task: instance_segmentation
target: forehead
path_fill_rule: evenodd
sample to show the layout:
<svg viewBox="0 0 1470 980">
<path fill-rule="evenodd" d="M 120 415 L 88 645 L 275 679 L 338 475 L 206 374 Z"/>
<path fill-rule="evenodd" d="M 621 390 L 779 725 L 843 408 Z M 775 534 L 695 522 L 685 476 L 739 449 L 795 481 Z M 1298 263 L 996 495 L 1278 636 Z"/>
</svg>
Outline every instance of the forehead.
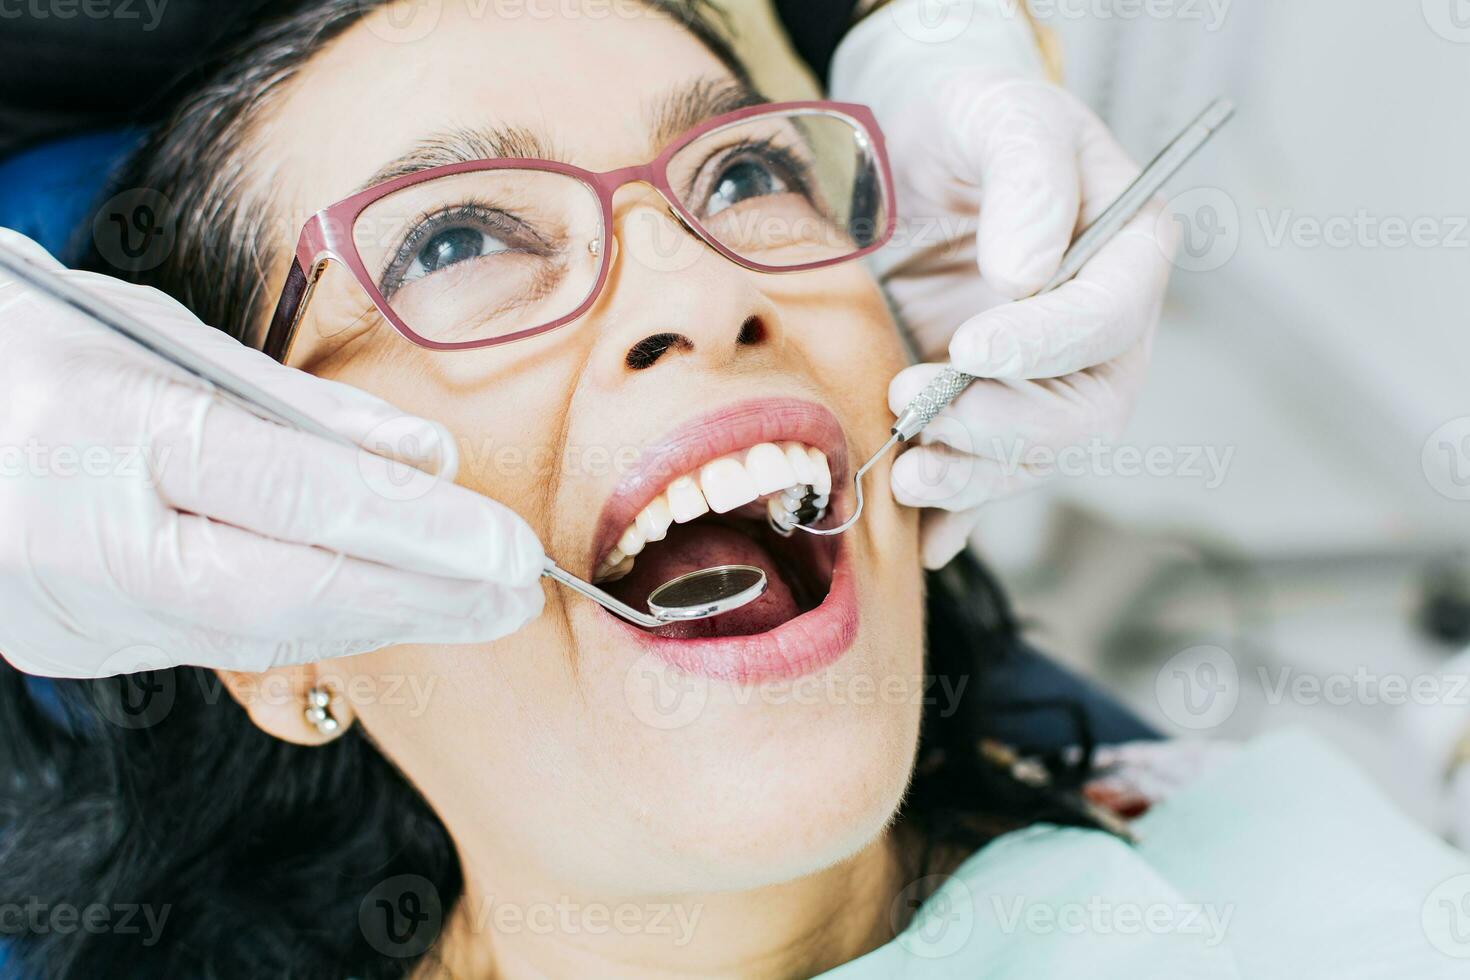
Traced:
<svg viewBox="0 0 1470 980">
<path fill-rule="evenodd" d="M 661 100 L 696 79 L 728 77 L 728 70 L 697 38 L 664 14 L 637 3 L 516 4 L 453 0 L 442 5 L 437 22 L 421 38 L 404 32 L 383 8 L 367 16 L 306 65 L 281 101 L 259 127 L 255 142 L 278 197 L 289 196 L 295 212 L 309 214 L 352 193 L 390 162 L 410 152 L 420 142 L 450 130 L 500 128 L 527 131 L 568 161 L 595 171 L 646 161 Z"/>
</svg>

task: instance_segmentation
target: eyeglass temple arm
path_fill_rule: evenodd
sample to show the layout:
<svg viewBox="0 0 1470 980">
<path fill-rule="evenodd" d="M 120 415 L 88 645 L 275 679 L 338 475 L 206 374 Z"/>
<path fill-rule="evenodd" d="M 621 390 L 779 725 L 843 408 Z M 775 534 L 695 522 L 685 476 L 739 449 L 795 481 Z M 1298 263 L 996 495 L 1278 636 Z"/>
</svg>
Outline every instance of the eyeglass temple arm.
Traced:
<svg viewBox="0 0 1470 980">
<path fill-rule="evenodd" d="M 262 351 L 278 362 L 284 363 L 297 330 L 325 263 L 318 263 L 309 275 L 299 258 L 294 258 L 274 314 L 261 345 Z"/>
</svg>

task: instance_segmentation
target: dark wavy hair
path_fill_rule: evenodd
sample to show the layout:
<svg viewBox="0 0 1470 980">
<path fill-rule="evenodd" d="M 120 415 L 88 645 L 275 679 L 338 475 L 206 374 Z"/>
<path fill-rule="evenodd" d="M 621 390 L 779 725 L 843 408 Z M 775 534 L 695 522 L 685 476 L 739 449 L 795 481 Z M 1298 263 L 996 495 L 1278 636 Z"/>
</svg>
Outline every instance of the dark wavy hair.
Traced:
<svg viewBox="0 0 1470 980">
<path fill-rule="evenodd" d="M 413 787 L 377 750 L 358 726 L 320 749 L 290 745 L 258 731 L 209 670 L 185 668 L 96 681 L 37 682 L 0 665 L 0 902 L 42 910 L 68 907 L 81 914 L 69 930 L 46 918 L 0 936 L 9 947 L 8 969 L 23 978 L 385 978 L 406 976 L 433 957 L 433 931 L 410 942 L 374 929 L 361 914 L 385 881 L 411 880 L 441 922 L 462 893 L 461 867 L 447 830 Z M 110 267 L 100 242 L 89 266 L 162 288 L 203 319 L 239 337 L 259 316 L 267 270 L 281 263 L 258 223 L 268 209 L 246 200 L 241 184 L 251 118 L 313 55 L 383 0 L 301 0 L 276 6 L 265 25 L 182 83 L 178 109 L 136 151 L 116 186 L 158 190 L 174 207 L 175 245 L 164 263 L 139 274 Z M 923 844 L 915 858 L 915 878 L 941 848 L 967 854 L 1001 832 L 1038 820 L 1086 822 L 1055 795 L 1013 781 L 976 751 L 992 714 L 977 694 L 965 694 L 957 707 L 942 698 L 927 699 L 916 771 L 898 825 Z M 958 691 L 980 691 L 980 674 L 1012 654 L 1016 628 L 1000 591 L 978 565 L 964 557 L 928 583 L 928 673 Z M 643 0 L 679 20 L 742 80 L 747 76 L 702 0 Z M 108 929 L 83 928 L 88 911 L 99 907 Z"/>
</svg>

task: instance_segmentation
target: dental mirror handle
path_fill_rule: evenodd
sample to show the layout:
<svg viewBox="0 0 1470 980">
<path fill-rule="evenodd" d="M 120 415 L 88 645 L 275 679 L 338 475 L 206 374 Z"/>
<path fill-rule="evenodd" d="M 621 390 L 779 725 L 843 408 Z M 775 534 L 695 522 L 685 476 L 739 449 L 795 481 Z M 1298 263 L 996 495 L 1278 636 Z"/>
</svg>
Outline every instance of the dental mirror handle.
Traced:
<svg viewBox="0 0 1470 980">
<path fill-rule="evenodd" d="M 162 359 L 209 384 L 218 397 L 261 418 L 355 449 L 356 444 L 261 387 L 190 349 L 170 335 L 9 249 L 0 246 L 0 270 L 56 301 L 80 313 L 92 321 L 128 339 Z"/>
<path fill-rule="evenodd" d="M 664 621 L 642 612 L 618 600 L 609 594 L 563 569 L 548 557 L 541 574 L 558 582 L 599 604 L 609 611 L 628 621 L 647 628 L 656 628 L 667 624 Z"/>
<path fill-rule="evenodd" d="M 1232 100 L 1221 98 L 1214 101 L 1169 144 L 1165 147 L 1105 211 L 1078 236 L 1064 256 L 1058 272 L 1036 295 L 1045 294 L 1068 282 L 1129 222 L 1133 219 L 1172 176 L 1235 114 Z M 919 433 L 977 377 L 949 367 L 933 379 L 905 408 L 891 430 L 898 440 L 907 441 Z"/>
</svg>

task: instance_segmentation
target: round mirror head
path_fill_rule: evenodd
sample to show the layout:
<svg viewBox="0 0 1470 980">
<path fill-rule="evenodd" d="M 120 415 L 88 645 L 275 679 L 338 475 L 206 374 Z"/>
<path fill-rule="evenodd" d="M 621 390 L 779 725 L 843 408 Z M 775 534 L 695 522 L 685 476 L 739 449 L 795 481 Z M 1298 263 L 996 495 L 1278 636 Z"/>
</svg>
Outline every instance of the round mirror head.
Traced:
<svg viewBox="0 0 1470 980">
<path fill-rule="evenodd" d="M 766 573 L 758 567 L 745 565 L 725 565 L 694 571 L 673 579 L 654 590 L 647 599 L 648 609 L 654 617 L 667 622 L 698 620 L 726 613 L 742 607 L 760 597 L 767 588 Z"/>
</svg>

